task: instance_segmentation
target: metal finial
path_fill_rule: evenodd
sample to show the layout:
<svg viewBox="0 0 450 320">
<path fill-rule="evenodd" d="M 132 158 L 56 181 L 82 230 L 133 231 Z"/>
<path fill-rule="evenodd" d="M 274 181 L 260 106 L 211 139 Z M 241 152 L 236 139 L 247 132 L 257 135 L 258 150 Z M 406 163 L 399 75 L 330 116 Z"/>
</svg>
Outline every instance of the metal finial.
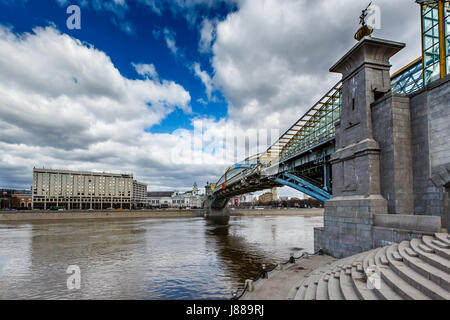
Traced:
<svg viewBox="0 0 450 320">
<path fill-rule="evenodd" d="M 360 17 L 360 23 L 362 26 L 366 26 L 366 21 L 365 21 L 368 14 L 368 11 L 370 7 L 372 4 L 372 2 L 370 2 L 368 6 L 363 10 L 362 9 L 362 13 Z"/>
<path fill-rule="evenodd" d="M 354 36 L 354 38 L 358 41 L 359 41 L 366 36 L 370 36 L 373 32 L 373 29 L 369 26 L 366 25 L 366 19 L 368 15 L 369 8 L 371 7 L 372 3 L 371 1 L 366 8 L 367 9 L 362 10 L 362 13 L 360 17 L 360 22 L 361 26 L 358 30 Z"/>
</svg>

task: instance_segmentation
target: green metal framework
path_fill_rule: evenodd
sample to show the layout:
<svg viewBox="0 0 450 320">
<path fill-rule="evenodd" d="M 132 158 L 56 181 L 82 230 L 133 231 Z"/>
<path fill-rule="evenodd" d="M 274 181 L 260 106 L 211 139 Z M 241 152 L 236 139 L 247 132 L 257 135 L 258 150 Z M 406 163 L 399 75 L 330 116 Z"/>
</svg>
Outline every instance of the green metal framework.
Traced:
<svg viewBox="0 0 450 320">
<path fill-rule="evenodd" d="M 446 65 L 447 69 L 445 73 L 450 74 L 450 1 L 446 1 L 448 2 L 445 2 L 444 10 L 445 22 L 445 33 L 446 53 Z"/>
<path fill-rule="evenodd" d="M 420 1 L 421 7 L 422 37 L 422 41 L 424 80 L 425 85 L 431 82 L 450 74 L 450 0 L 432 0 L 428 1 Z"/>
<path fill-rule="evenodd" d="M 423 56 L 424 80 L 425 84 L 440 78 L 440 53 L 439 30 L 439 8 L 438 1 L 422 4 L 421 11 L 422 9 L 422 30 L 423 52 Z"/>
</svg>

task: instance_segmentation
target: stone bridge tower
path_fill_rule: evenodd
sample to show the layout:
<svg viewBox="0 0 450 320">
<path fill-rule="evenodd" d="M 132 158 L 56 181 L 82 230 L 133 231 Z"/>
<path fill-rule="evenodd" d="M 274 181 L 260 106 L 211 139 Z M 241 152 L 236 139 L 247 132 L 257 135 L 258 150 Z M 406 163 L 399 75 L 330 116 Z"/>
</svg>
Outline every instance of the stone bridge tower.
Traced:
<svg viewBox="0 0 450 320">
<path fill-rule="evenodd" d="M 413 177 L 410 107 L 410 100 L 408 96 L 392 93 L 390 75 L 390 58 L 406 46 L 402 43 L 366 36 L 361 38 L 357 44 L 329 70 L 343 75 L 341 120 L 336 126 L 336 152 L 331 156 L 333 189 L 333 198 L 325 203 L 324 228 L 315 229 L 315 249 L 321 248 L 327 253 L 336 257 L 343 257 L 371 249 L 378 246 L 414 237 L 416 232 L 422 228 L 436 231 L 440 230 L 440 217 L 424 216 L 414 216 Z"/>
</svg>

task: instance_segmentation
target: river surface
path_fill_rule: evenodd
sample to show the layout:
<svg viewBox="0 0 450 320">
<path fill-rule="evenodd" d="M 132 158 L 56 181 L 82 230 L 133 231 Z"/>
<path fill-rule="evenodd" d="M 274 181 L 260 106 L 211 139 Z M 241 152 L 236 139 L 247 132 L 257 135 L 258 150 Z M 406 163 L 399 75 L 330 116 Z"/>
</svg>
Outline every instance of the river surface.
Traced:
<svg viewBox="0 0 450 320">
<path fill-rule="evenodd" d="M 283 216 L 264 216 L 260 217 L 240 216 L 214 219 L 196 218 L 47 222 L 0 224 L 0 299 L 228 299 L 235 288 L 242 288 L 245 279 L 256 279 L 263 263 L 268 265 L 287 260 L 291 251 L 299 255 L 300 250 L 313 251 L 313 227 L 323 226 L 323 217 Z M 80 273 L 80 289 L 68 289 L 68 279 L 72 275 L 66 272 L 69 266 L 78 266 Z M 69 285 L 77 284 L 71 277 Z"/>
</svg>

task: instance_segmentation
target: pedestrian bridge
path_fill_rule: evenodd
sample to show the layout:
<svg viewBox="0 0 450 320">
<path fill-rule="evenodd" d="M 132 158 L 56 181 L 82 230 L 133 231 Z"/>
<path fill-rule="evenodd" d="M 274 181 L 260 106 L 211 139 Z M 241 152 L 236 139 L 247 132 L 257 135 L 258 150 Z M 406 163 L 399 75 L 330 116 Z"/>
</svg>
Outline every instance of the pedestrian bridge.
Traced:
<svg viewBox="0 0 450 320">
<path fill-rule="evenodd" d="M 324 202 L 332 197 L 332 186 L 330 156 L 335 152 L 335 125 L 340 121 L 342 100 L 341 81 L 330 90 L 296 122 L 272 145 L 263 153 L 254 155 L 229 167 L 216 184 L 212 184 L 209 194 L 209 202 L 211 209 L 219 210 L 224 208 L 231 197 L 251 192 L 258 191 L 275 187 L 288 186 Z M 391 84 L 393 92 L 401 94 L 410 94 L 423 88 L 423 75 L 422 58 L 418 58 L 391 76 Z"/>
</svg>

